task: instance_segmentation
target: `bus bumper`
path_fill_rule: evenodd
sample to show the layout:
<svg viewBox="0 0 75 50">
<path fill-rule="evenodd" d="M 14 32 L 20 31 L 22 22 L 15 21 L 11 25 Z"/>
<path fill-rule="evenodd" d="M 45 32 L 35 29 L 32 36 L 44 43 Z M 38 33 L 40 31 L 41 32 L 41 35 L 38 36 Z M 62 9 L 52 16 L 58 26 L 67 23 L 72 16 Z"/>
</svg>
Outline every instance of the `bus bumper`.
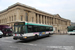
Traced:
<svg viewBox="0 0 75 50">
<path fill-rule="evenodd" d="M 35 38 L 33 36 L 29 37 L 25 37 L 19 36 L 21 37 L 15 36 L 13 36 L 13 39 L 16 40 L 27 40 Z"/>
</svg>

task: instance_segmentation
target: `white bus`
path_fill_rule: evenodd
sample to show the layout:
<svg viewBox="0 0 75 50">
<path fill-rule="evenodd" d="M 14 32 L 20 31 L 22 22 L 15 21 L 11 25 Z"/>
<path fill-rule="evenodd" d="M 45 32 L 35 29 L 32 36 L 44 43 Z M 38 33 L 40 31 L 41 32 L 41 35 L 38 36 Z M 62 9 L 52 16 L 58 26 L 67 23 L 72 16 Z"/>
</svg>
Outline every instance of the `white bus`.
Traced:
<svg viewBox="0 0 75 50">
<path fill-rule="evenodd" d="M 44 36 L 51 36 L 49 35 L 53 33 L 53 26 L 49 25 L 37 24 L 24 22 L 18 22 L 14 24 L 14 30 L 13 39 L 16 40 L 18 39 L 23 40 L 34 38 L 36 38 Z"/>
<path fill-rule="evenodd" d="M 68 26 L 67 29 L 68 32 L 67 33 L 71 35 L 71 34 L 75 34 L 75 26 Z"/>
</svg>

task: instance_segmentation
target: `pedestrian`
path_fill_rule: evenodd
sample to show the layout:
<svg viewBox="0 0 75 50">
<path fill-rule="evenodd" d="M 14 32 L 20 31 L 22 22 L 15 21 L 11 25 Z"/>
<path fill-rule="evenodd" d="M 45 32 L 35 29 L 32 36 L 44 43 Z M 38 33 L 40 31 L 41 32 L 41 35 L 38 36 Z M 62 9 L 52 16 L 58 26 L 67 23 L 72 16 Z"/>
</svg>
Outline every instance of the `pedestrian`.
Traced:
<svg viewBox="0 0 75 50">
<path fill-rule="evenodd" d="M 60 30 L 58 30 L 58 33 L 60 33 Z"/>
</svg>

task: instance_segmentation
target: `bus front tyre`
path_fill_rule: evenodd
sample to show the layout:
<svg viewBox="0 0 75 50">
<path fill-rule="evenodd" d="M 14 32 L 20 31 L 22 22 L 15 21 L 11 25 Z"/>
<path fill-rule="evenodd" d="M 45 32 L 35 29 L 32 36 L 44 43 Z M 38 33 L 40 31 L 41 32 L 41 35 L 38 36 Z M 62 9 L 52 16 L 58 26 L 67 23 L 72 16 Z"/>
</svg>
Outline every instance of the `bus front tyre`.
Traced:
<svg viewBox="0 0 75 50">
<path fill-rule="evenodd" d="M 16 40 L 18 39 L 14 38 L 12 39 Z"/>
<path fill-rule="evenodd" d="M 6 34 L 3 34 L 3 36 L 6 36 Z"/>
<path fill-rule="evenodd" d="M 38 39 L 38 35 L 35 35 L 35 39 Z"/>
<path fill-rule="evenodd" d="M 48 36 L 49 38 L 51 34 L 49 32 Z"/>
<path fill-rule="evenodd" d="M 2 38 L 2 35 L 0 35 L 0 38 Z"/>
<path fill-rule="evenodd" d="M 12 36 L 12 34 L 8 34 L 8 36 Z"/>
</svg>

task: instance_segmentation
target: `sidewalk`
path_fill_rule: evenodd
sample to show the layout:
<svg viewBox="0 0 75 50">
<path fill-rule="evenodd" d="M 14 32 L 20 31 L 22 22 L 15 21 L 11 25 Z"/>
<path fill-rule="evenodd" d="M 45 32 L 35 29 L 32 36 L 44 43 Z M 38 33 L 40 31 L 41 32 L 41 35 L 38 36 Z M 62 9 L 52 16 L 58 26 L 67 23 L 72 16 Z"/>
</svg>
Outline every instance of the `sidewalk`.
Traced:
<svg viewBox="0 0 75 50">
<path fill-rule="evenodd" d="M 67 35 L 67 33 L 55 33 L 52 35 Z"/>
</svg>

